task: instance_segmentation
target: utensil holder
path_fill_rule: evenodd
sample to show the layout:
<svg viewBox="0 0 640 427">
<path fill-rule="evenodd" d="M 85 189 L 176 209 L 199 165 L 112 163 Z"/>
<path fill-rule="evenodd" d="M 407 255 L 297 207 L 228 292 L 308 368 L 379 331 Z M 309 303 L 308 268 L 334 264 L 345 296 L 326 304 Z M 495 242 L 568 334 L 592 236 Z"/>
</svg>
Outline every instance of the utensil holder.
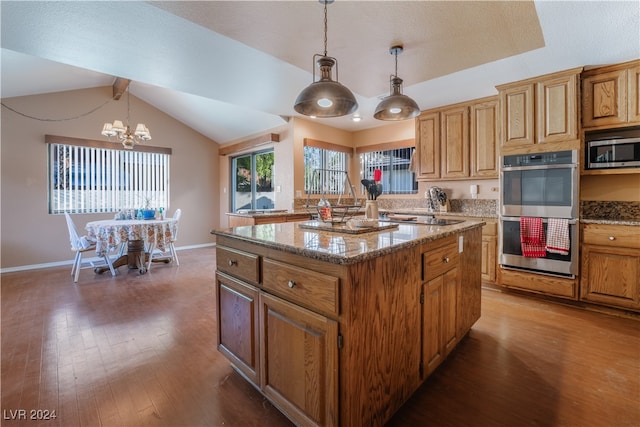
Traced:
<svg viewBox="0 0 640 427">
<path fill-rule="evenodd" d="M 368 219 L 376 219 L 376 221 L 379 217 L 378 204 L 377 200 L 366 200 L 365 203 L 365 218 Z"/>
</svg>

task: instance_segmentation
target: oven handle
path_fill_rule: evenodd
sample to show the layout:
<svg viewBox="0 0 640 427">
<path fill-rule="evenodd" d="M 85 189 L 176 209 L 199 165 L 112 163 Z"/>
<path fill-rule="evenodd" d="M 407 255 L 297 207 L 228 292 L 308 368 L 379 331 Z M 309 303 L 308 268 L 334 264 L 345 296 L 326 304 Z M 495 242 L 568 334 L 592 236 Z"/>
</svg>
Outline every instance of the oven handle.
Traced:
<svg viewBox="0 0 640 427">
<path fill-rule="evenodd" d="M 504 167 L 503 165 L 502 171 L 520 171 L 525 170 L 558 169 L 577 169 L 577 164 L 563 164 L 561 165 L 549 165 L 527 166 L 510 166 Z"/>
<path fill-rule="evenodd" d="M 521 217 L 501 217 L 500 219 L 503 221 L 519 222 Z M 579 220 L 575 219 L 569 219 L 568 222 L 571 225 L 577 224 Z M 543 218 L 543 223 L 548 223 L 548 219 L 547 218 Z"/>
</svg>

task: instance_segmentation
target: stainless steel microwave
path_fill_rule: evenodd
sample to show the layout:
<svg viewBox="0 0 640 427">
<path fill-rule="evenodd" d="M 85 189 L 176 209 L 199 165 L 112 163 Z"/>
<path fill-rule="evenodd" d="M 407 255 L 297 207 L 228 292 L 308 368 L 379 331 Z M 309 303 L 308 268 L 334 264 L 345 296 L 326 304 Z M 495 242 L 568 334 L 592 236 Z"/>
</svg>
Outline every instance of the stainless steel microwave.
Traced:
<svg viewBox="0 0 640 427">
<path fill-rule="evenodd" d="M 591 134 L 585 135 L 586 144 L 587 166 L 588 169 L 629 168 L 640 168 L 640 129 L 635 128 L 616 131 L 611 131 L 604 133 Z"/>
</svg>

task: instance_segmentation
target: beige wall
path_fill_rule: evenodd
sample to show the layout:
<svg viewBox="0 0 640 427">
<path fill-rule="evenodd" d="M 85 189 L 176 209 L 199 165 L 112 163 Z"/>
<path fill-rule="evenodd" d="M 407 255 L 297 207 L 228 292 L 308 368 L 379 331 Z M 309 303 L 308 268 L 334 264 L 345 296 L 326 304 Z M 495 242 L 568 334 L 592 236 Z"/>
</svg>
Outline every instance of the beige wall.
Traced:
<svg viewBox="0 0 640 427">
<path fill-rule="evenodd" d="M 67 121 L 42 121 L 26 118 L 2 107 L 1 154 L 1 269 L 69 261 L 73 259 L 64 216 L 48 214 L 47 197 L 47 150 L 44 141 L 46 134 L 98 140 L 105 139 L 99 134 L 103 124 L 117 119 L 126 120 L 126 98 L 113 101 L 87 116 Z M 167 212 L 171 215 L 177 207 L 183 210 L 177 247 L 211 244 L 214 240 L 208 231 L 219 224 L 218 202 L 220 198 L 217 169 L 218 144 L 131 95 L 131 123 L 144 122 L 150 129 L 153 139 L 146 144 L 171 148 L 170 205 Z M 102 104 L 111 97 L 111 87 L 98 88 L 31 96 L 2 99 L 2 102 L 23 113 L 40 118 L 56 119 L 78 116 Z M 113 214 L 73 215 L 78 228 L 82 229 L 87 221 L 111 218 Z"/>
</svg>

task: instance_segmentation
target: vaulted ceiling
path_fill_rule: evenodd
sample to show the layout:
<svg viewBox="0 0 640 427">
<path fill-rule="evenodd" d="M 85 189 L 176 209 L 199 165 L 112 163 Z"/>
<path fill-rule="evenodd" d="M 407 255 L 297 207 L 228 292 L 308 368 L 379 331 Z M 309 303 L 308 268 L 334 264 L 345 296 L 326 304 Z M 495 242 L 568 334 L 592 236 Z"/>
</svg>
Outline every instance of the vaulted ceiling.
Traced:
<svg viewBox="0 0 640 427">
<path fill-rule="evenodd" d="M 11 97 L 111 85 L 117 76 L 131 80 L 131 93 L 222 145 L 275 128 L 294 116 L 293 103 L 298 93 L 312 81 L 313 54 L 323 52 L 324 6 L 316 0 L 291 1 L 242 1 L 74 2 L 1 1 L 1 94 L 4 102 Z M 404 91 L 424 109 L 495 94 L 496 85 L 579 66 L 596 66 L 640 58 L 640 1 L 356 1 L 338 0 L 328 6 L 328 54 L 338 59 L 339 81 L 354 91 L 360 106 L 356 113 L 364 119 L 356 124 L 351 116 L 319 120 L 330 126 L 353 131 L 388 124 L 374 119 L 372 114 L 381 98 L 389 94 L 389 79 L 394 70 L 394 59 L 388 49 L 394 44 L 404 44 L 404 51 L 398 58 L 398 74 L 404 81 Z"/>
</svg>

